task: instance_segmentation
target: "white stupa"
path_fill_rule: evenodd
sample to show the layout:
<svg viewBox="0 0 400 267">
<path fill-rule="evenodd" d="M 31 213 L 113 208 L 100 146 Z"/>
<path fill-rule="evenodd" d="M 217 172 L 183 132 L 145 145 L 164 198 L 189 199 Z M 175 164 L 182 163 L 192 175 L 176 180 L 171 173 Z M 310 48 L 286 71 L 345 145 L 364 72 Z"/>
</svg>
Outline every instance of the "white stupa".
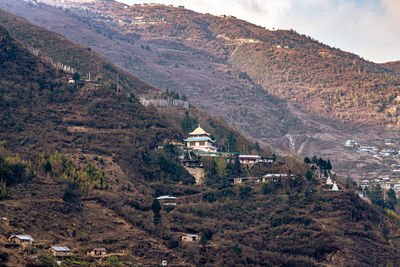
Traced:
<svg viewBox="0 0 400 267">
<path fill-rule="evenodd" d="M 339 191 L 339 189 L 335 181 L 333 184 L 332 191 Z"/>
<path fill-rule="evenodd" d="M 329 185 L 333 185 L 332 178 L 331 180 L 330 175 L 327 179 L 326 184 Z"/>
</svg>

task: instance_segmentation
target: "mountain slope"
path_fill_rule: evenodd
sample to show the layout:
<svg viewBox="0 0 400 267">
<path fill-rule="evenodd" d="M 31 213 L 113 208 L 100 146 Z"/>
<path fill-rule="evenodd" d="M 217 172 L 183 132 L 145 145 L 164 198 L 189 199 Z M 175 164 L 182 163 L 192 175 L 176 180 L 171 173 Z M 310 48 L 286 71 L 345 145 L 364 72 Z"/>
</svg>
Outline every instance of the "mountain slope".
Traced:
<svg viewBox="0 0 400 267">
<path fill-rule="evenodd" d="M 106 170 L 106 181 L 114 188 L 109 192 L 104 192 L 103 201 L 92 201 L 99 197 L 99 193 L 93 192 L 86 196 L 93 200 L 80 202 L 80 193 L 72 193 L 72 200 L 65 200 L 66 192 L 70 192 L 67 185 L 56 177 L 52 179 L 35 169 L 32 179 L 22 186 L 10 186 L 7 199 L 1 202 L 1 215 L 11 222 L 9 226 L 1 224 L 2 239 L 17 231 L 22 233 L 29 232 L 44 243 L 44 247 L 62 242 L 74 249 L 84 248 L 88 240 L 94 243 L 112 244 L 109 249 L 118 250 L 123 248 L 136 251 L 139 261 L 150 262 L 158 253 L 156 247 L 162 247 L 160 241 L 147 237 L 146 231 L 136 228 L 112 211 L 106 201 L 107 195 L 112 196 L 113 200 L 140 197 L 137 189 L 130 192 L 125 189 L 128 185 L 134 188 L 139 185 L 148 172 L 141 156 L 153 138 L 179 138 L 179 131 L 163 120 L 157 112 L 146 109 L 135 100 L 128 98 L 101 84 L 84 85 L 79 83 L 74 85 L 67 84 L 67 76 L 62 73 L 57 74 L 56 70 L 42 62 L 23 48 L 1 26 L 0 30 L 1 50 L 1 106 L 2 110 L 1 139 L 12 151 L 34 161 L 40 152 L 46 149 L 62 151 L 72 157 L 76 155 L 80 164 L 88 164 L 98 157 L 104 158 L 104 163 L 98 164 Z M 134 240 L 142 239 L 153 247 L 148 255 L 141 252 L 143 243 L 127 242 L 128 239 Z M 12 251 L 21 261 L 13 266 L 21 266 L 28 259 Z M 123 152 L 124 146 L 129 147 L 130 153 L 128 159 Z M 115 239 L 114 234 L 123 234 L 127 239 Z M 123 171 L 116 165 L 126 166 Z M 73 126 L 82 130 L 72 131 Z M 75 247 L 79 239 L 81 246 Z M 103 233 L 107 229 L 114 230 Z"/>
<path fill-rule="evenodd" d="M 355 139 L 366 145 L 377 140 L 397 137 L 396 123 L 397 115 L 392 107 L 397 105 L 394 98 L 397 81 L 392 70 L 361 59 L 357 56 L 334 49 L 291 31 L 269 31 L 234 18 L 219 18 L 210 15 L 199 14 L 185 9 L 154 5 L 129 7 L 114 1 L 93 1 L 89 4 L 62 2 L 63 8 L 57 8 L 41 4 L 35 5 L 20 1 L 9 1 L 3 0 L 0 6 L 27 18 L 34 23 L 50 28 L 98 52 L 128 71 L 164 90 L 176 91 L 187 96 L 190 102 L 216 116 L 221 117 L 248 137 L 256 139 L 285 153 L 289 151 L 306 156 L 317 154 L 331 159 L 338 173 L 357 179 L 390 173 L 390 165 L 374 159 L 367 159 L 355 152 L 343 149 L 345 139 Z M 10 32 L 17 34 L 17 27 L 24 28 L 25 22 L 4 13 L 4 24 Z M 48 43 L 44 46 L 19 34 L 20 39 L 30 44 L 37 44 L 42 51 L 57 56 L 57 46 Z M 139 22 L 133 25 L 128 23 L 136 18 Z M 361 165 L 365 168 L 353 168 Z"/>
<path fill-rule="evenodd" d="M 309 110 L 320 113 L 328 117 L 346 121 L 368 124 L 376 123 L 383 124 L 397 124 L 397 116 L 386 118 L 385 110 L 389 109 L 397 95 L 398 79 L 393 76 L 393 72 L 376 64 L 364 60 L 355 55 L 338 50 L 319 43 L 308 37 L 289 31 L 269 31 L 246 22 L 231 17 L 223 18 L 200 14 L 187 10 L 158 5 L 148 6 L 134 6 L 127 8 L 121 3 L 97 1 L 88 5 L 80 5 L 93 12 L 85 14 L 79 10 L 79 4 L 66 2 L 62 5 L 67 8 L 78 7 L 77 11 L 70 9 L 72 14 L 96 29 L 101 25 L 105 33 L 127 40 L 140 38 L 147 41 L 179 43 L 195 51 L 199 50 L 218 62 L 233 66 L 249 75 L 255 83 L 271 94 L 295 102 L 304 110 Z M 137 25 L 128 23 L 140 16 L 144 23 Z M 104 17 L 96 19 L 93 14 L 99 14 Z M 117 23 L 124 18 L 127 22 Z M 172 61 L 167 58 L 164 62 Z M 118 37 L 121 33 L 124 37 Z M 179 59 L 174 61 L 179 63 Z"/>
<path fill-rule="evenodd" d="M 276 139 L 287 133 L 287 127 L 301 128 L 295 126 L 295 119 L 288 111 L 287 105 L 278 99 L 265 93 L 261 88 L 250 81 L 246 75 L 221 63 L 219 59 L 208 52 L 175 43 L 161 42 L 148 42 L 139 38 L 138 34 L 121 34 L 105 25 L 102 21 L 98 23 L 83 19 L 70 12 L 42 5 L 38 7 L 32 6 L 17 1 L 4 6 L 10 8 L 20 14 L 28 15 L 31 20 L 39 23 L 53 21 L 48 27 L 80 43 L 91 47 L 123 68 L 140 77 L 146 81 L 164 90 L 175 91 L 186 95 L 192 104 L 206 109 L 215 116 L 222 116 L 230 123 L 235 123 L 239 128 L 244 129 L 256 137 L 258 132 L 267 132 Z M 254 129 L 249 122 L 263 120 L 259 125 L 262 130 Z M 10 20 L 6 23 L 8 29 L 12 34 L 14 25 Z M 245 110 L 248 105 L 255 108 L 250 112 Z M 47 19 L 42 21 L 44 14 Z M 148 46 L 150 50 L 143 49 Z"/>
<path fill-rule="evenodd" d="M 158 265 L 162 259 L 167 259 L 171 266 L 192 266 L 207 265 L 300 266 L 363 265 L 370 266 L 400 262 L 398 247 L 398 225 L 381 214 L 354 194 L 354 188 L 341 186 L 341 192 L 333 192 L 320 180 L 310 177 L 306 179 L 303 172 L 311 167 L 288 157 L 272 165 L 260 166 L 262 172 L 287 172 L 292 178 L 262 186 L 258 184 L 238 185 L 218 184 L 213 187 L 201 187 L 180 184 L 187 182 L 184 171 L 177 177 L 170 177 L 171 169 L 163 173 L 161 153 L 157 155 L 156 163 L 151 161 L 150 147 L 164 139 L 181 140 L 184 133 L 171 121 L 153 108 L 145 108 L 135 99 L 108 86 L 109 81 L 94 83 L 78 82 L 74 84 L 66 83 L 68 75 L 55 69 L 30 53 L 4 29 L 0 27 L 1 83 L 1 106 L 3 113 L 0 138 L 10 150 L 31 160 L 33 173 L 26 182 L 8 187 L 8 197 L 0 202 L 0 216 L 8 218 L 0 226 L 0 250 L 10 257 L 5 263 L 11 266 L 23 266 L 35 256 L 47 266 L 57 266 L 47 250 L 51 244 L 69 245 L 77 256 L 64 262 L 68 267 L 75 264 L 116 265 Z M 51 160 L 54 150 L 61 151 L 84 170 L 90 162 L 105 171 L 104 179 L 112 187 L 102 190 L 80 190 L 57 175 L 59 165 Z M 4 245 L 8 236 L 15 232 L 32 234 L 38 243 L 30 255 Z M 181 202 L 173 209 L 163 208 L 161 212 L 162 223 L 156 227 L 153 222 L 152 200 L 161 194 L 177 195 Z M 85 253 L 98 246 L 104 246 L 112 253 L 118 254 L 104 262 L 87 257 Z M 201 243 L 187 244 L 178 240 L 183 233 L 194 233 L 204 236 Z M 50 167 L 42 166 L 38 152 L 45 151 Z M 65 166 L 73 165 L 68 159 L 64 159 Z M 6 152 L 1 148 L 1 161 Z"/>
<path fill-rule="evenodd" d="M 400 73 L 400 61 L 392 61 L 394 62 L 389 62 L 381 64 L 380 65 L 388 69 L 394 71 L 398 76 Z"/>
</svg>

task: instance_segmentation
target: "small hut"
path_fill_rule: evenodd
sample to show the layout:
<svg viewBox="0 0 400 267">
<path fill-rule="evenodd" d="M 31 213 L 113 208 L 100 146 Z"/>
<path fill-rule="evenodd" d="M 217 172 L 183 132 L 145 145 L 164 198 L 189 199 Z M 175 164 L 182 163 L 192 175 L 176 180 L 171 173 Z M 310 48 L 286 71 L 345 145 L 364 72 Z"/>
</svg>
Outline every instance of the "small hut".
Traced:
<svg viewBox="0 0 400 267">
<path fill-rule="evenodd" d="M 91 256 L 95 257 L 106 256 L 107 254 L 107 250 L 104 248 L 94 248 L 90 253 Z"/>
<path fill-rule="evenodd" d="M 54 256 L 59 257 L 71 256 L 72 254 L 71 250 L 68 248 L 64 246 L 51 246 L 50 250 Z"/>
<path fill-rule="evenodd" d="M 186 234 L 188 235 L 184 235 L 181 237 L 182 241 L 187 242 L 193 242 L 200 241 L 200 236 L 195 234 Z"/>
</svg>

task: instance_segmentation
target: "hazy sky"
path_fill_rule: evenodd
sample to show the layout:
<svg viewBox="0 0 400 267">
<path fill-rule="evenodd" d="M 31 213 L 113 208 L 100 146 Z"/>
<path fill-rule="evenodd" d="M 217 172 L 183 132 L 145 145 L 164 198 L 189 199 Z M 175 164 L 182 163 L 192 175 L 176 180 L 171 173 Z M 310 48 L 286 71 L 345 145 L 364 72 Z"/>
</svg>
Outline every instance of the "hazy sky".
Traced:
<svg viewBox="0 0 400 267">
<path fill-rule="evenodd" d="M 148 1 L 130 0 L 117 0 L 128 4 L 152 2 L 177 5 L 183 5 L 187 8 L 203 13 L 209 13 L 217 15 L 225 14 L 233 15 L 239 18 L 270 29 L 293 29 L 300 33 L 308 35 L 324 43 L 359 55 L 366 59 L 379 63 L 383 62 L 400 60 L 400 0 L 152 0 Z"/>
</svg>

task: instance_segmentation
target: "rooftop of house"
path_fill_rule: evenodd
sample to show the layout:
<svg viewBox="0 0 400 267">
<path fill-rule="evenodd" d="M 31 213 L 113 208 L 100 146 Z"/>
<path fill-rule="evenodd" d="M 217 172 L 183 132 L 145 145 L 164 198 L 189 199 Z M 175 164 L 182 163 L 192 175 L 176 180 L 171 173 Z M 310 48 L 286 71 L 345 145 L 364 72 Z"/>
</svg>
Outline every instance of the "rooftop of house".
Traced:
<svg viewBox="0 0 400 267">
<path fill-rule="evenodd" d="M 57 252 L 69 252 L 70 250 L 70 249 L 64 246 L 51 246 L 51 250 L 52 249 Z"/>
<path fill-rule="evenodd" d="M 262 177 L 268 178 L 266 177 L 285 177 L 288 175 L 286 174 L 267 174 Z"/>
<path fill-rule="evenodd" d="M 157 200 L 161 200 L 172 199 L 177 199 L 177 198 L 172 196 L 166 195 L 165 196 L 161 196 L 157 198 Z"/>
<path fill-rule="evenodd" d="M 176 146 L 184 146 L 184 144 L 180 142 L 171 141 L 169 144 Z"/>
<path fill-rule="evenodd" d="M 104 252 L 106 252 L 106 249 L 104 248 L 93 248 L 93 251 Z"/>
<path fill-rule="evenodd" d="M 33 236 L 27 235 L 12 235 L 11 238 L 15 237 L 21 240 L 25 240 L 33 242 L 35 240 L 31 237 Z"/>
<path fill-rule="evenodd" d="M 255 155 L 239 155 L 239 158 L 261 158 L 261 156 Z"/>
</svg>

